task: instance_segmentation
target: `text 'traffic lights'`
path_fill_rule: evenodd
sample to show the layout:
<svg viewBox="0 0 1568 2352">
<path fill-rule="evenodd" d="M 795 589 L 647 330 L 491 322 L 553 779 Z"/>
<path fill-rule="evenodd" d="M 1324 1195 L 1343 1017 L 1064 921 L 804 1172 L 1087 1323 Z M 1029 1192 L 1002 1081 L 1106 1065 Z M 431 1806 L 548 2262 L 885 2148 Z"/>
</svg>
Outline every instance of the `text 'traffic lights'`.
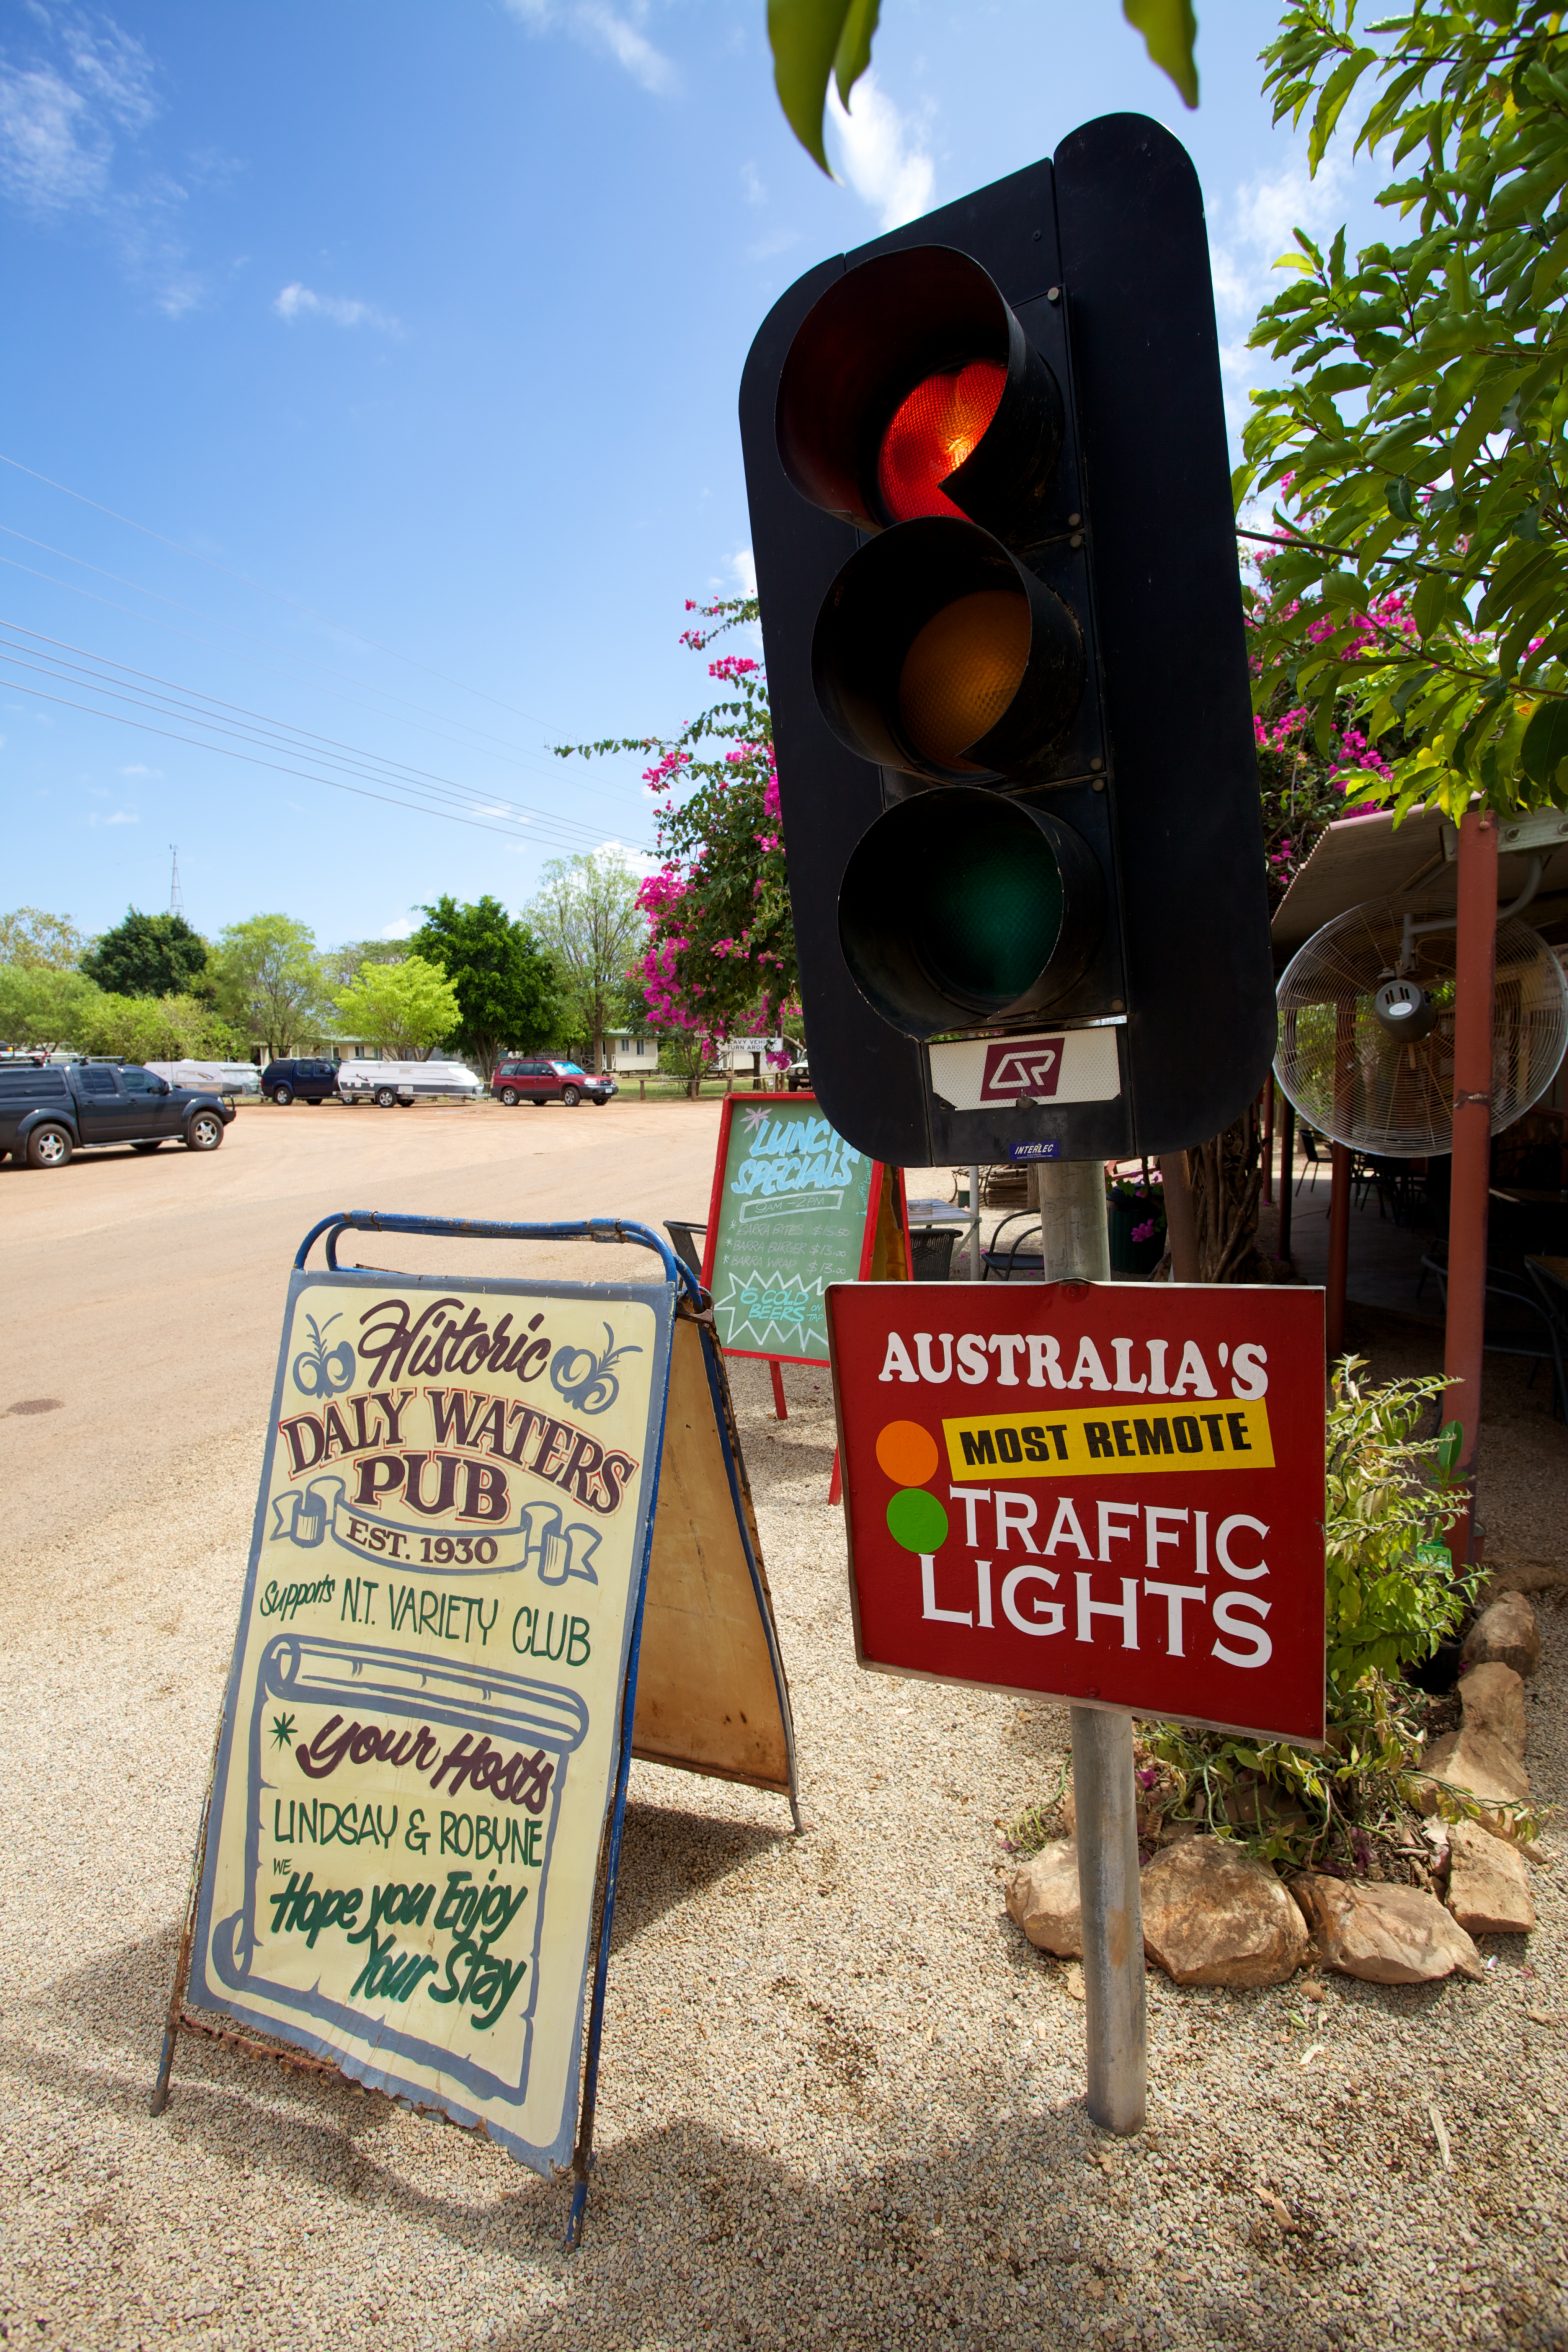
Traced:
<svg viewBox="0 0 1568 2352">
<path fill-rule="evenodd" d="M 741 418 L 812 1084 L 836 1129 L 881 1160 L 909 1164 L 1159 1153 L 1205 1140 L 1241 1112 L 1266 1077 L 1275 1037 L 1259 806 L 1207 247 L 1196 180 L 1182 148 L 1155 123 L 1124 115 L 1084 126 L 1047 161 L 807 274 L 776 306 L 755 340 L 742 387 Z"/>
</svg>

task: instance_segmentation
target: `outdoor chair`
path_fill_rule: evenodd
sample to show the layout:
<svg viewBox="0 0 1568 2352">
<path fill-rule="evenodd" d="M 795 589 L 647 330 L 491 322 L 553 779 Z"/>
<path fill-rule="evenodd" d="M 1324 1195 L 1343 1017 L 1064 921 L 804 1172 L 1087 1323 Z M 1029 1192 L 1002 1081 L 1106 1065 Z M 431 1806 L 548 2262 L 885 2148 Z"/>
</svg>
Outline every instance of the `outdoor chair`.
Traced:
<svg viewBox="0 0 1568 2352">
<path fill-rule="evenodd" d="M 1519 1357 L 1531 1363 L 1530 1386 L 1534 1385 L 1535 1369 L 1543 1362 L 1552 1367 L 1552 1408 L 1555 1418 L 1568 1419 L 1568 1290 L 1562 1287 L 1564 1306 L 1556 1307 L 1536 1279 L 1526 1282 L 1488 1266 L 1485 1287 L 1483 1346 L 1486 1353 Z M 1441 1297 L 1446 1308 L 1448 1267 L 1434 1258 L 1425 1258 L 1422 1267 L 1436 1276 Z"/>
<path fill-rule="evenodd" d="M 1554 1265 L 1537 1258 L 1526 1260 L 1526 1273 L 1541 1301 L 1547 1317 L 1553 1345 L 1554 1383 L 1554 1408 L 1559 1418 L 1568 1420 L 1568 1379 L 1565 1375 L 1565 1365 L 1568 1361 L 1568 1282 Z"/>
<path fill-rule="evenodd" d="M 1044 1270 L 1043 1249 L 1038 1219 L 1033 1209 L 1014 1212 L 1001 1220 L 981 1253 L 981 1279 L 1041 1281 Z M 1004 1248 L 1003 1237 L 1011 1225 L 1020 1228 Z"/>
<path fill-rule="evenodd" d="M 678 1255 L 700 1282 L 702 1270 L 702 1256 L 701 1239 L 706 1234 L 706 1224 L 681 1220 L 665 1220 L 665 1229 Z"/>
<path fill-rule="evenodd" d="M 1323 1156 L 1318 1149 L 1318 1139 L 1312 1130 L 1303 1125 L 1297 1131 L 1305 1162 L 1297 1179 L 1295 1190 L 1298 1195 L 1305 1184 L 1311 1170 L 1322 1163 Z"/>
</svg>

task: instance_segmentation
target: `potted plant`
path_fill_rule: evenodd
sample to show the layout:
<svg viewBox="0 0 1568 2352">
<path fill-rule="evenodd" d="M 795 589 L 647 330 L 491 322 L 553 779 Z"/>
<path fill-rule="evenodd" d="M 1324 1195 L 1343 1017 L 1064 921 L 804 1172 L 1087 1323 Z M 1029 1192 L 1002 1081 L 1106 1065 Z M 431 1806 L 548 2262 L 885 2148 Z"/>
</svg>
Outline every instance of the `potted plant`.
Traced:
<svg viewBox="0 0 1568 2352">
<path fill-rule="evenodd" d="M 1113 1274 L 1148 1275 L 1159 1263 L 1165 1249 L 1166 1221 L 1160 1174 L 1144 1162 L 1136 1175 L 1107 1170 L 1107 1199 L 1110 1268 Z"/>
</svg>

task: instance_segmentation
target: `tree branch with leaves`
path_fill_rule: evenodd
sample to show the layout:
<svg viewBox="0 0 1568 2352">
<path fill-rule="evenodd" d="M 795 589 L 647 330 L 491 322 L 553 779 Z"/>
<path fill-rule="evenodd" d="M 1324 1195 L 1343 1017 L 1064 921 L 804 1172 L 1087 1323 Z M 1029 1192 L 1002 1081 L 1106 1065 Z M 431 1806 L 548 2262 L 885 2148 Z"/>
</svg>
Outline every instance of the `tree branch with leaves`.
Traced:
<svg viewBox="0 0 1568 2352">
<path fill-rule="evenodd" d="M 1389 747 L 1387 775 L 1369 772 L 1354 798 L 1461 813 L 1476 793 L 1502 814 L 1535 804 L 1568 805 L 1568 497 L 1564 484 L 1568 389 L 1568 68 L 1556 9 L 1536 0 L 1412 0 L 1359 35 L 1354 0 L 1295 0 L 1265 55 L 1276 120 L 1309 121 L 1309 164 L 1317 170 L 1351 100 L 1369 78 L 1376 87 L 1353 148 L 1386 152 L 1393 177 L 1377 200 L 1410 233 L 1349 256 L 1344 229 L 1325 248 L 1301 232 L 1285 261 L 1296 281 L 1264 309 L 1251 341 L 1291 367 L 1290 381 L 1254 395 L 1237 491 L 1273 493 L 1267 669 L 1286 669 L 1320 751 L 1326 751 L 1347 693 L 1372 746 Z"/>
</svg>

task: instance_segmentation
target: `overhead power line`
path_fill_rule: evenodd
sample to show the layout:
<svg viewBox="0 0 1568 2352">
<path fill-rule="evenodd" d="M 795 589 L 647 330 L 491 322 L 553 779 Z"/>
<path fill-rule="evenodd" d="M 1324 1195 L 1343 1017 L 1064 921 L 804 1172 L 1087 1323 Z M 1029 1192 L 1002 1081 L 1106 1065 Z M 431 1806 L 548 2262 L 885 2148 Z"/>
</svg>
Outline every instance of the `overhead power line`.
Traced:
<svg viewBox="0 0 1568 2352">
<path fill-rule="evenodd" d="M 91 704 L 28 686 L 8 676 L 5 680 L 7 690 L 62 707 L 73 708 L 165 739 L 184 743 L 278 773 L 293 775 L 365 798 L 504 835 L 513 840 L 521 838 L 514 829 L 478 818 L 462 816 L 453 811 L 375 791 L 307 770 L 241 752 L 228 745 L 213 743 Z"/>
<path fill-rule="evenodd" d="M 444 714 L 305 655 L 257 631 L 215 615 L 2 522 L 0 534 L 119 585 L 140 596 L 207 623 L 244 642 L 268 648 L 276 657 L 268 667 L 307 671 L 353 690 L 349 698 L 371 708 L 384 704 L 401 714 L 412 714 L 415 726 L 445 742 L 460 743 L 451 729 L 503 753 L 509 762 L 553 772 L 554 762 L 545 747 L 526 748 L 449 713 Z M 158 614 L 120 603 L 72 580 L 64 580 L 10 556 L 0 555 L 0 563 L 67 593 L 202 645 L 212 641 Z M 603 801 L 620 798 L 613 789 L 583 785 L 579 789 Z"/>
<path fill-rule="evenodd" d="M 172 680 L 1 618 L 0 660 L 11 668 L 160 717 L 168 717 L 261 750 L 279 750 L 312 763 L 316 781 L 333 782 L 321 769 L 388 788 L 400 804 L 459 821 L 501 817 L 486 830 L 518 830 L 547 847 L 582 849 L 603 840 L 604 826 L 530 804 L 370 751 Z M 100 717 L 123 717 L 119 710 L 99 710 Z M 205 748 L 223 751 L 223 744 L 205 740 Z M 71 703 L 71 708 L 97 708 L 90 703 Z"/>
<path fill-rule="evenodd" d="M 256 593 L 268 596 L 313 619 L 322 620 L 355 636 L 370 649 L 403 662 L 453 688 L 487 702 L 532 724 L 545 725 L 538 717 L 501 698 L 378 643 L 349 624 L 334 620 L 299 598 L 256 580 L 237 568 L 187 545 L 0 451 L 0 464 L 107 517 L 184 557 L 231 578 Z"/>
</svg>

